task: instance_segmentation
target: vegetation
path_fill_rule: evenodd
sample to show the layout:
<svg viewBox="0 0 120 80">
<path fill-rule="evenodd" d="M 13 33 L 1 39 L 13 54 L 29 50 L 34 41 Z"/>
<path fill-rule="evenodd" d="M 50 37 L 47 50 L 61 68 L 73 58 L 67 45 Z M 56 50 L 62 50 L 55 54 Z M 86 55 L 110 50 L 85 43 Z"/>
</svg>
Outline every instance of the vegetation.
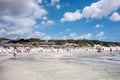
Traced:
<svg viewBox="0 0 120 80">
<path fill-rule="evenodd" d="M 30 42 L 41 42 L 41 40 L 36 38 L 32 38 L 28 39 Z"/>
<path fill-rule="evenodd" d="M 79 47 L 90 46 L 99 45 L 108 47 L 113 46 L 120 46 L 120 42 L 109 42 L 96 40 L 87 40 L 85 39 L 81 40 L 77 40 L 70 39 L 66 40 L 49 40 L 49 42 L 55 42 L 56 45 L 63 45 L 67 43 L 73 43 L 77 45 Z"/>
<path fill-rule="evenodd" d="M 10 39 L 4 38 L 0 38 L 0 42 L 4 40 L 8 40 Z"/>
<path fill-rule="evenodd" d="M 77 44 L 75 45 L 79 47 L 90 46 L 99 45 L 108 47 L 111 46 L 120 46 L 120 42 L 110 42 L 95 40 L 85 40 L 87 39 L 81 40 L 77 40 L 69 39 L 67 40 L 50 40 L 47 42 L 53 42 L 57 45 L 61 45 L 70 44 L 68 43 Z M 29 44 L 37 44 L 41 42 L 45 42 L 45 40 L 41 40 L 36 38 L 24 39 L 20 39 L 12 40 L 4 38 L 0 38 L 0 42 L 7 40 L 9 40 L 9 43 L 16 43 Z"/>
</svg>

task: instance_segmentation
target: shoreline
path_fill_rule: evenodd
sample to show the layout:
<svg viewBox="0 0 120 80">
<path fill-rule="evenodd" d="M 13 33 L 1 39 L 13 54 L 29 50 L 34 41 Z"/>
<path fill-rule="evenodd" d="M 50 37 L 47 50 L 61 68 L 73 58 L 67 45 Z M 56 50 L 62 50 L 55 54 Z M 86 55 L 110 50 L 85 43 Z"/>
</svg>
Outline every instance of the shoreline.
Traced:
<svg viewBox="0 0 120 80">
<path fill-rule="evenodd" d="M 26 52 L 22 53 L 17 53 L 17 57 L 16 55 L 17 58 L 26 57 L 39 57 L 48 58 L 46 57 L 51 58 L 59 58 L 63 56 L 70 56 L 78 54 L 109 54 L 120 53 L 120 52 L 108 52 L 110 51 L 99 52 L 95 51 L 97 52 L 93 51 L 66 51 L 62 52 L 41 52 L 43 53 L 39 52 L 35 52 L 31 53 L 32 52 L 28 53 L 29 52 L 25 53 Z M 11 53 L 8 54 L 0 53 L 0 61 L 10 58 L 13 58 L 13 54 Z"/>
</svg>

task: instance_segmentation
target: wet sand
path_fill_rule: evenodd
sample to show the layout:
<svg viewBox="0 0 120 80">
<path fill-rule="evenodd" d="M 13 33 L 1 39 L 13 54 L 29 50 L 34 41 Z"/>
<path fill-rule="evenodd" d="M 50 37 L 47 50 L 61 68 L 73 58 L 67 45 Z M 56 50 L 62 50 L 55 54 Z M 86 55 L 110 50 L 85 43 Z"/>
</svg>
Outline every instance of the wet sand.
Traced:
<svg viewBox="0 0 120 80">
<path fill-rule="evenodd" d="M 0 80 L 120 80 L 120 61 L 116 61 L 110 60 L 110 58 L 115 57 L 120 55 L 120 54 L 108 54 L 92 53 L 94 54 L 88 53 L 76 53 L 72 54 L 66 53 L 66 55 L 65 55 L 62 53 L 48 53 L 44 54 L 28 54 L 30 55 L 22 54 L 18 55 L 17 59 L 16 60 L 12 59 L 10 55 L 8 56 L 0 56 Z"/>
</svg>

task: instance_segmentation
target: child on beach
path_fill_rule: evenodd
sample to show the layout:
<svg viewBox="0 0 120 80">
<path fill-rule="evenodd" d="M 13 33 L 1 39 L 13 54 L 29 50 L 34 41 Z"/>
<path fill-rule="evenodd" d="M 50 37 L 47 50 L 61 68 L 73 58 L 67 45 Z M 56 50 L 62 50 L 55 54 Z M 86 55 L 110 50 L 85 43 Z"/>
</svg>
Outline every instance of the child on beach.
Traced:
<svg viewBox="0 0 120 80">
<path fill-rule="evenodd" d="M 14 46 L 13 53 L 13 58 L 16 59 L 17 52 L 17 48 L 15 47 Z"/>
</svg>

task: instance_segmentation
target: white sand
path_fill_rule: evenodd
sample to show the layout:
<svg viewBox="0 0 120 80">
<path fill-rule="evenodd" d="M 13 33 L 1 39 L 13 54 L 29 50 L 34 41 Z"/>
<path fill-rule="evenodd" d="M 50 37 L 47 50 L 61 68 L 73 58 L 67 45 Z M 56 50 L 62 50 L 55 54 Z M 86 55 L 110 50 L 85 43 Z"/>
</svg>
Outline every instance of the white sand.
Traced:
<svg viewBox="0 0 120 80">
<path fill-rule="evenodd" d="M 119 65 L 120 67 L 120 61 L 112 61 L 107 59 L 112 56 L 109 54 L 90 53 L 89 54 L 85 52 L 68 52 L 60 53 L 62 52 L 56 53 L 58 52 L 54 53 L 52 52 L 50 53 L 33 53 L 25 54 L 27 53 L 22 54 L 18 54 L 17 58 L 16 60 L 10 59 L 12 56 L 10 54 L 5 56 L 1 55 L 0 56 L 0 80 L 120 80 L 120 70 Z"/>
</svg>

